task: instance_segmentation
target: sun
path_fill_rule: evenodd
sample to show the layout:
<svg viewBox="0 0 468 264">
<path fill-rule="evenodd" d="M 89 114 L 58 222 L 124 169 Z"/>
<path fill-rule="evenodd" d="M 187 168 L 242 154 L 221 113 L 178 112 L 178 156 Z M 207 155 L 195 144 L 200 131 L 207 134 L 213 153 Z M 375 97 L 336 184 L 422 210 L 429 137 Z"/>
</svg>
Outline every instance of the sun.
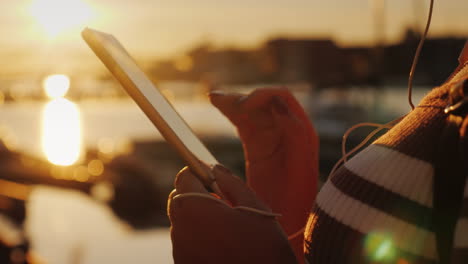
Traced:
<svg viewBox="0 0 468 264">
<path fill-rule="evenodd" d="M 52 99 L 59 98 L 65 96 L 65 95 L 69 89 L 70 85 L 70 80 L 68 76 L 60 74 L 54 74 L 56 75 L 51 75 L 47 77 L 43 80 L 43 86 L 47 96 Z"/>
<path fill-rule="evenodd" d="M 32 0 L 29 10 L 32 17 L 34 17 L 49 37 L 55 37 L 65 31 L 78 27 L 82 27 L 93 18 L 94 14 L 93 10 L 87 3 L 82 0 Z"/>
</svg>

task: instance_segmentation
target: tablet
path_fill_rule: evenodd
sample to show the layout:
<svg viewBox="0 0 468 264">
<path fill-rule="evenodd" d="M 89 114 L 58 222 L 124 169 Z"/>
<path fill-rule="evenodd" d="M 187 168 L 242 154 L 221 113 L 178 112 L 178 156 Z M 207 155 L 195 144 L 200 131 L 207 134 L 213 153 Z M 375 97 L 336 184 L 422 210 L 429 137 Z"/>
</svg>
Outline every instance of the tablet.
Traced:
<svg viewBox="0 0 468 264">
<path fill-rule="evenodd" d="M 210 186 L 214 182 L 214 178 L 206 165 L 211 166 L 219 163 L 194 133 L 169 102 L 144 73 L 134 60 L 115 37 L 109 34 L 87 28 L 82 31 L 82 37 L 94 52 L 138 105 L 167 141 L 175 148 L 178 153 L 194 173 L 202 180 L 205 185 Z"/>
</svg>

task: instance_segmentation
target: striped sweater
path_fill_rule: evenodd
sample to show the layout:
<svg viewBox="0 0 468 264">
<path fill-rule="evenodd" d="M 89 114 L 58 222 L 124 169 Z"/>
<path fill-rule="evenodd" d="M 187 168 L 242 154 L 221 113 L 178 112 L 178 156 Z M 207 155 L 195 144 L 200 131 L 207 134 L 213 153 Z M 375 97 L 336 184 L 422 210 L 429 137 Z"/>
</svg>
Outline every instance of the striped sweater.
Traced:
<svg viewBox="0 0 468 264">
<path fill-rule="evenodd" d="M 403 264 L 468 263 L 468 184 L 466 180 L 468 160 L 460 160 L 458 134 L 453 144 L 442 141 L 447 125 L 447 115 L 443 110 L 449 103 L 449 89 L 468 78 L 468 64 L 462 70 L 447 83 L 428 94 L 415 109 L 393 128 L 338 169 L 323 186 L 317 197 L 315 208 L 310 215 L 305 234 L 305 245 L 306 259 L 310 264 L 323 263 L 388 263 Z M 434 198 L 435 183 L 445 188 L 444 182 L 449 179 L 445 168 L 456 163 L 463 167 L 462 184 L 456 184 L 453 193 L 460 192 L 460 196 L 454 204 L 461 204 L 461 208 L 454 206 L 438 205 Z M 455 213 L 458 219 L 449 232 L 442 233 L 442 237 L 454 244 L 449 247 L 451 257 L 440 254 L 441 240 L 438 233 L 441 225 L 436 215 L 444 215 L 446 209 Z M 466 127 L 468 127 L 468 119 L 465 115 Z M 451 258 L 451 262 L 444 261 Z"/>
</svg>

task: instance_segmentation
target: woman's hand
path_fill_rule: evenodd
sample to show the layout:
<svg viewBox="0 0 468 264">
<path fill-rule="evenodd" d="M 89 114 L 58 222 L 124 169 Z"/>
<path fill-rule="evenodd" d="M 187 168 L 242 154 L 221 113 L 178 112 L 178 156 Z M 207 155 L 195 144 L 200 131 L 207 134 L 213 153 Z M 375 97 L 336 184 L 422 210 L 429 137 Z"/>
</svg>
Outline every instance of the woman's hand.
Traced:
<svg viewBox="0 0 468 264">
<path fill-rule="evenodd" d="M 246 170 L 248 184 L 263 201 L 276 213 L 283 214 L 279 219 L 280 224 L 288 235 L 294 234 L 305 226 L 316 195 L 318 170 L 318 138 L 302 107 L 288 90 L 283 88 L 266 88 L 257 90 L 248 95 L 232 94 L 213 92 L 210 95 L 211 102 L 236 126 L 243 144 L 246 160 Z M 298 259 L 303 259 L 303 233 L 299 235 L 290 241 Z"/>
<path fill-rule="evenodd" d="M 240 179 L 234 176 L 226 169 L 217 165 L 212 171 L 218 185 L 227 200 L 222 200 L 209 194 L 201 182 L 186 168 L 178 174 L 175 183 L 175 190 L 171 193 L 168 203 L 168 212 L 171 222 L 171 235 L 173 246 L 173 255 L 175 263 L 241 263 L 245 264 L 254 263 L 296 263 L 294 254 L 283 231 L 274 216 L 267 216 L 244 210 L 237 207 L 248 207 L 268 213 L 271 212 Z"/>
</svg>

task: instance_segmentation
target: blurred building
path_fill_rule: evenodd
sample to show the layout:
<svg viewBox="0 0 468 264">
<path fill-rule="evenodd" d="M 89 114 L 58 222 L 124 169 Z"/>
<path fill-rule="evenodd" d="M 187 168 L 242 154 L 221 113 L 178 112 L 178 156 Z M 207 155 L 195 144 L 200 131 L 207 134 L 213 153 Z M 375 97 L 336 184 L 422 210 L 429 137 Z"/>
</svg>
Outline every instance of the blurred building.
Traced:
<svg viewBox="0 0 468 264">
<path fill-rule="evenodd" d="M 192 81 L 209 80 L 224 84 L 288 83 L 306 82 L 317 88 L 355 86 L 375 86 L 383 83 L 400 85 L 407 82 L 408 75 L 419 40 L 419 36 L 409 29 L 400 42 L 379 48 L 373 47 L 339 47 L 333 40 L 308 38 L 298 39 L 279 38 L 270 40 L 257 49 L 247 50 L 230 48 L 226 49 L 215 49 L 207 44 L 200 45 L 179 58 L 155 63 L 150 71 L 156 80 L 183 80 Z M 426 40 L 420 59 L 415 80 L 417 84 L 431 86 L 440 84 L 448 75 L 457 63 L 457 57 L 465 41 L 464 38 L 443 37 Z"/>
</svg>

